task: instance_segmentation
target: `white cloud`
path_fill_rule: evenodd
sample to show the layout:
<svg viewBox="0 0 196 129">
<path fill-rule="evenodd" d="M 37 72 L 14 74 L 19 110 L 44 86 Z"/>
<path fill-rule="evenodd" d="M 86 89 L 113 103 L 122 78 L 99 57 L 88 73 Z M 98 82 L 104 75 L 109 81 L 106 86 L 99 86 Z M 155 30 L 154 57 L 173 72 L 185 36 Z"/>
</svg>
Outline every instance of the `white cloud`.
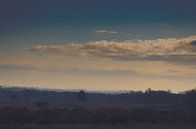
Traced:
<svg viewBox="0 0 196 129">
<path fill-rule="evenodd" d="M 29 49 L 30 50 L 35 52 L 44 53 L 48 52 L 65 54 L 66 55 L 70 56 L 91 57 L 104 57 L 119 60 L 162 60 L 173 61 L 190 60 L 195 59 L 196 53 L 196 47 L 194 43 L 196 40 L 196 36 L 190 36 L 188 37 L 179 39 L 173 38 L 166 39 L 144 40 L 138 40 L 132 41 L 134 40 L 120 41 L 108 41 L 104 40 L 100 41 L 94 41 L 88 42 L 84 44 L 76 43 L 70 43 L 63 45 L 36 45 Z"/>
<path fill-rule="evenodd" d="M 29 50 L 37 52 L 55 52 L 59 53 L 60 52 L 64 52 L 66 50 L 64 45 L 49 45 L 51 46 L 44 45 L 38 44 L 40 45 L 37 45 L 29 49 Z"/>
<path fill-rule="evenodd" d="M 100 34 L 118 34 L 120 32 L 110 30 L 100 29 L 101 30 L 96 30 L 95 33 Z"/>
</svg>

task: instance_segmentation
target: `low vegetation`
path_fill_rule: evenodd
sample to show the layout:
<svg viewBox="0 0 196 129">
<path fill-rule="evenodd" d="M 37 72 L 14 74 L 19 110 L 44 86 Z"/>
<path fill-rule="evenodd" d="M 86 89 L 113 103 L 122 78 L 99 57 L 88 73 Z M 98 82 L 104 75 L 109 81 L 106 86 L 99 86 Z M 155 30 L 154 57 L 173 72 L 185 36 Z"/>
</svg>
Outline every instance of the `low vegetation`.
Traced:
<svg viewBox="0 0 196 129">
<path fill-rule="evenodd" d="M 169 91 L 157 91 L 149 89 L 144 92 L 140 91 L 134 91 L 123 93 L 91 93 L 83 91 L 53 91 L 17 88 L 9 88 L 1 87 L 0 92 L 0 129 L 38 129 L 103 129 L 156 129 L 196 129 L 196 90 L 191 90 L 176 94 Z"/>
</svg>

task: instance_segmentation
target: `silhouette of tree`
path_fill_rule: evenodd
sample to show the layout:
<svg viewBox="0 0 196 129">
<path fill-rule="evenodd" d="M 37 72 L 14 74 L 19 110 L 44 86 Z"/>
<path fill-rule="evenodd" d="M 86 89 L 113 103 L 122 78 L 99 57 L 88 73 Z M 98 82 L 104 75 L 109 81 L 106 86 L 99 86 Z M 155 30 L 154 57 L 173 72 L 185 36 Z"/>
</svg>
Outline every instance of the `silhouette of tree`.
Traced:
<svg viewBox="0 0 196 129">
<path fill-rule="evenodd" d="M 85 92 L 86 91 L 80 90 L 77 95 L 77 101 L 82 102 L 87 102 L 87 96 Z"/>
<path fill-rule="evenodd" d="M 145 90 L 145 93 L 151 93 L 153 91 L 151 90 L 153 89 L 149 88 Z"/>
</svg>

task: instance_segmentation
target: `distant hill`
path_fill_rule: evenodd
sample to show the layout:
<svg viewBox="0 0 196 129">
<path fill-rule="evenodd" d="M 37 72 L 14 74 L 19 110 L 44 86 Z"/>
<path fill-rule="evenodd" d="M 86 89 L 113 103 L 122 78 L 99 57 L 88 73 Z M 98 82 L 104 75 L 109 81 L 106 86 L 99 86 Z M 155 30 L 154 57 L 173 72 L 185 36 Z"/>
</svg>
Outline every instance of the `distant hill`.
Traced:
<svg viewBox="0 0 196 129">
<path fill-rule="evenodd" d="M 36 107 L 36 103 L 43 102 L 47 103 L 48 107 L 63 107 L 72 108 L 79 107 L 94 108 L 111 107 L 130 108 L 147 107 L 161 109 L 176 109 L 176 108 L 185 110 L 186 109 L 190 110 L 190 108 L 194 108 L 196 104 L 195 99 L 196 101 L 196 90 L 191 90 L 179 93 L 173 93 L 169 91 L 157 90 L 148 89 L 144 92 L 140 91 L 112 92 L 94 92 L 84 91 L 88 100 L 84 103 L 78 102 L 77 97 L 79 90 L 58 90 L 30 88 L 22 87 L 24 88 L 16 87 L 6 87 L 0 86 L 0 106 L 25 106 L 29 107 L 34 108 Z"/>
</svg>

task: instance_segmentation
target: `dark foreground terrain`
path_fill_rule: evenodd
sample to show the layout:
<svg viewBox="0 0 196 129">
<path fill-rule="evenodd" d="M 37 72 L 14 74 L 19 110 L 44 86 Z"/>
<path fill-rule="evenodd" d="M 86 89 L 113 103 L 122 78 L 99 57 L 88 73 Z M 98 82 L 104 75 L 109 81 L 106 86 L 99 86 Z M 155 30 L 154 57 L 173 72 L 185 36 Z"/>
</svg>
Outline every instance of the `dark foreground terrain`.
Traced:
<svg viewBox="0 0 196 129">
<path fill-rule="evenodd" d="M 79 91 L 64 91 L 46 90 L 42 90 L 23 88 L 14 88 L 0 87 L 0 129 L 196 129 L 196 90 L 191 90 L 176 94 L 169 91 L 156 91 L 149 89 L 144 92 L 140 91 L 121 92 L 113 93 L 102 93 Z"/>
<path fill-rule="evenodd" d="M 133 123 L 135 124 L 127 125 L 103 125 L 105 124 L 99 125 L 75 125 L 77 124 L 71 125 L 38 125 L 34 124 L 22 125 L 6 125 L 0 126 L 1 129 L 195 129 L 196 125 L 194 123 L 193 125 L 189 124 L 158 124 L 140 123 Z"/>
</svg>

